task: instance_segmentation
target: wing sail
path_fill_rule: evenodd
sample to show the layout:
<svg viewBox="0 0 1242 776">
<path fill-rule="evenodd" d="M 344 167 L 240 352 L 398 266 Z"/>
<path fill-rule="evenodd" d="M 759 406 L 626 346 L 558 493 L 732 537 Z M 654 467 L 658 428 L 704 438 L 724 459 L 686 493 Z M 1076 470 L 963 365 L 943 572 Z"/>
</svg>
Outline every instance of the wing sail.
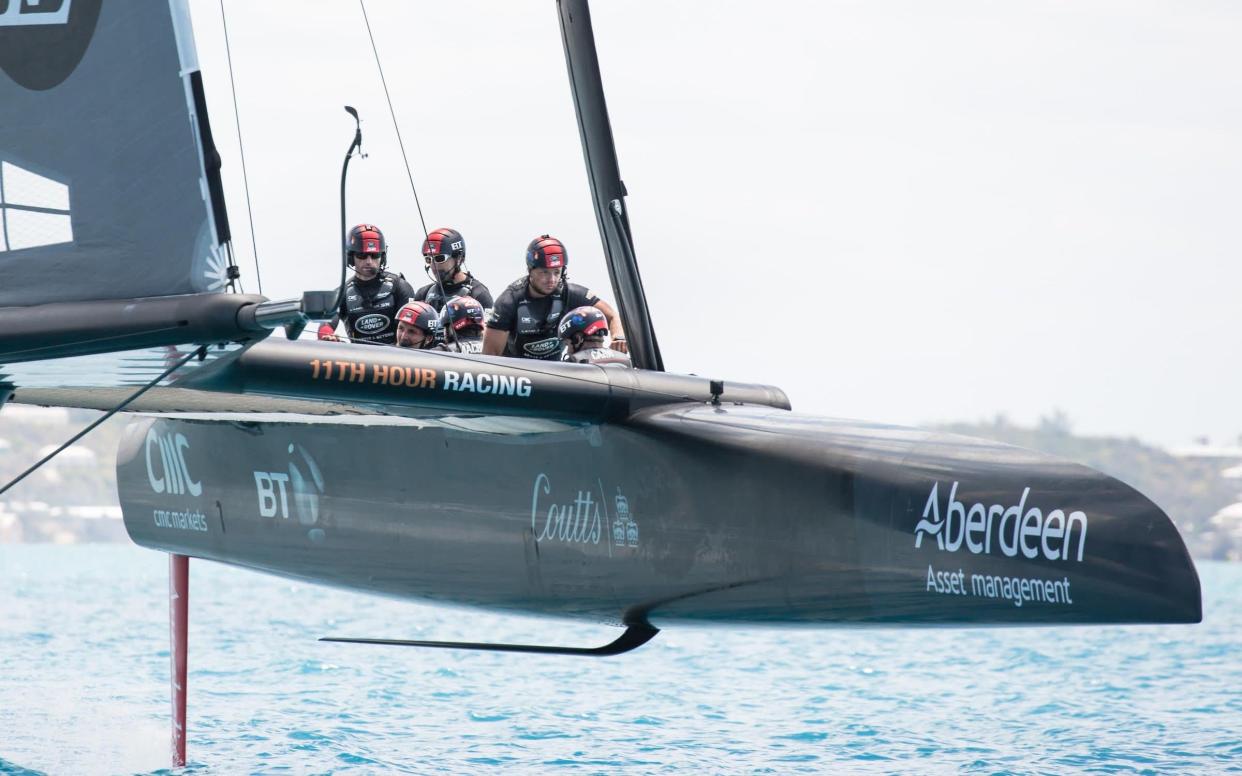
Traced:
<svg viewBox="0 0 1242 776">
<path fill-rule="evenodd" d="M 99 0 L 58 3 L 11 3 L 0 18 L 0 176 L 0 307 L 85 300 L 120 299 L 219 291 L 227 284 L 227 261 L 220 245 L 229 235 L 221 200 L 213 202 L 209 192 L 220 187 L 208 174 L 206 161 L 215 157 L 215 149 L 207 146 L 206 113 L 194 97 L 198 66 L 184 2 L 103 3 Z M 42 11 L 42 6 L 60 8 L 55 14 Z"/>
<path fill-rule="evenodd" d="M 226 294 L 235 276 L 217 152 L 213 146 L 186 0 L 104 3 L 100 0 L 66 0 L 54 3 L 0 3 L 0 279 L 0 365 L 164 346 L 257 340 L 277 326 L 306 323 L 298 303 L 268 303 L 263 297 Z"/>
</svg>

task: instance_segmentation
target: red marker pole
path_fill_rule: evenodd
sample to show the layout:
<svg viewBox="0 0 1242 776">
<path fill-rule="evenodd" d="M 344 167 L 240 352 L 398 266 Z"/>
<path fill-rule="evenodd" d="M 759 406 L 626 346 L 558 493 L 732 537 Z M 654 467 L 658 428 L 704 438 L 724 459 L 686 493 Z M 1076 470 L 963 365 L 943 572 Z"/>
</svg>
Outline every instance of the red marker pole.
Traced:
<svg viewBox="0 0 1242 776">
<path fill-rule="evenodd" d="M 171 691 L 173 713 L 171 750 L 173 767 L 185 766 L 186 761 L 185 724 L 186 720 L 188 600 L 188 556 L 170 554 L 169 574 Z"/>
</svg>

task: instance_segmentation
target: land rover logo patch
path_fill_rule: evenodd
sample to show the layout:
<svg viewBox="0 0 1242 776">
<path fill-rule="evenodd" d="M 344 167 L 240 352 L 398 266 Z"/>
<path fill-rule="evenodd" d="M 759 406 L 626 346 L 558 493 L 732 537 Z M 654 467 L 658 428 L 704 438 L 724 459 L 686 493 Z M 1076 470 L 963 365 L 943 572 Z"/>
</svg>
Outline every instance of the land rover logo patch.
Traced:
<svg viewBox="0 0 1242 776">
<path fill-rule="evenodd" d="M 545 357 L 560 349 L 561 343 L 558 338 L 547 339 L 525 344 L 523 349 L 530 355 L 539 358 Z"/>
<path fill-rule="evenodd" d="M 67 79 L 80 63 L 94 35 L 101 8 L 101 0 L 54 0 L 34 3 L 23 0 L 9 0 L 0 3 L 0 69 L 21 86 L 34 91 L 53 89 Z"/>
<path fill-rule="evenodd" d="M 388 326 L 390 321 L 389 317 L 385 315 L 377 313 L 373 313 L 360 317 L 353 326 L 358 331 L 365 334 L 371 334 L 382 330 Z"/>
</svg>

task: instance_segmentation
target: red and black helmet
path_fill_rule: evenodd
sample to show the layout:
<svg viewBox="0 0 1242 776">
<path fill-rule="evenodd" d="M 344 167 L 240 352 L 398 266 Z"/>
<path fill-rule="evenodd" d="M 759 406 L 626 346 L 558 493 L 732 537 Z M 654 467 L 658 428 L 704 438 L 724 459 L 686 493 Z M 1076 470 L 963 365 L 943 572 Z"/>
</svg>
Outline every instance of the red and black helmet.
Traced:
<svg viewBox="0 0 1242 776">
<path fill-rule="evenodd" d="M 421 301 L 410 301 L 399 310 L 396 316 L 396 322 L 414 326 L 428 333 L 434 333 L 440 330 L 440 317 L 438 312 L 428 303 Z"/>
<path fill-rule="evenodd" d="M 526 263 L 529 270 L 537 268 L 567 268 L 567 250 L 560 240 L 545 234 L 532 240 L 528 247 L 526 255 Z"/>
<path fill-rule="evenodd" d="M 472 325 L 482 328 L 484 324 L 484 307 L 474 297 L 462 295 L 449 298 L 440 314 L 443 327 L 457 331 Z"/>
<path fill-rule="evenodd" d="M 449 228 L 438 228 L 429 233 L 422 246 L 422 253 L 429 261 L 432 256 L 447 256 L 451 258 L 464 260 L 466 255 L 464 239 L 459 231 Z"/>
<path fill-rule="evenodd" d="M 351 229 L 348 238 L 348 266 L 354 266 L 354 260 L 357 255 L 378 255 L 380 259 L 380 267 L 385 266 L 387 249 L 386 241 L 381 230 L 377 226 L 370 224 L 359 224 Z"/>
<path fill-rule="evenodd" d="M 558 325 L 557 334 L 560 339 L 569 342 L 571 346 L 578 347 L 585 339 L 600 334 L 607 334 L 609 329 L 606 316 L 597 308 L 593 306 L 581 306 L 571 310 L 562 317 Z"/>
</svg>

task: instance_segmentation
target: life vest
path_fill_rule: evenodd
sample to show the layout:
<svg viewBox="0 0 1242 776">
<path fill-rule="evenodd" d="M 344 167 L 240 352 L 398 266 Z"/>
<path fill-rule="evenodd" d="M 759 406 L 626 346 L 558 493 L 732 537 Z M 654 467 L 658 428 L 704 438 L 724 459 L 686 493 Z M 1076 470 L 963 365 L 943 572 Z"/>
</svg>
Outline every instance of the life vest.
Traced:
<svg viewBox="0 0 1242 776">
<path fill-rule="evenodd" d="M 525 293 L 516 307 L 516 324 L 510 333 L 508 354 L 528 358 L 546 360 L 561 360 L 562 344 L 557 334 L 557 327 L 565 310 L 568 285 L 563 283 L 556 295 L 552 297 L 546 316 L 540 317 L 534 315 L 529 297 Z"/>
<path fill-rule="evenodd" d="M 442 283 L 433 283 L 428 290 L 424 300 L 438 311 L 442 310 L 448 299 L 454 296 L 471 296 L 477 281 L 472 275 L 467 274 L 467 280 L 454 290 L 441 292 Z"/>
<path fill-rule="evenodd" d="M 483 342 L 482 337 L 471 337 L 459 336 L 455 342 L 451 342 L 446 345 L 449 351 L 467 354 L 482 354 L 482 348 Z"/>
<path fill-rule="evenodd" d="M 383 273 L 377 288 L 373 292 L 361 286 L 353 279 L 347 282 L 344 304 L 347 333 L 352 340 L 359 340 L 395 344 L 395 314 L 404 300 L 398 300 L 394 292 L 396 276 L 391 273 Z"/>
</svg>

